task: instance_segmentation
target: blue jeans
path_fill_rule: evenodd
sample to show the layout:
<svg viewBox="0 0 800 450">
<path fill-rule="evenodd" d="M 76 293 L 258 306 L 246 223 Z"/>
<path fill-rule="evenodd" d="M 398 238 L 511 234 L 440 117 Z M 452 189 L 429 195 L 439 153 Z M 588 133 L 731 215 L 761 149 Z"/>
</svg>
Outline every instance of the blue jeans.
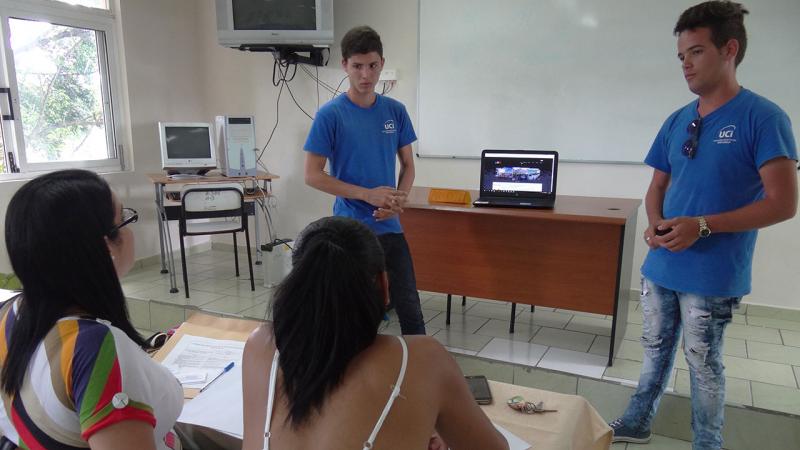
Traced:
<svg viewBox="0 0 800 450">
<path fill-rule="evenodd" d="M 380 242 L 384 251 L 389 283 L 389 293 L 390 299 L 397 313 L 403 335 L 425 334 L 425 325 L 421 310 L 419 294 L 417 290 L 413 264 L 408 245 L 402 233 L 391 233 L 378 236 Z"/>
<path fill-rule="evenodd" d="M 643 333 L 641 340 L 644 350 L 644 359 L 638 386 L 622 418 L 623 423 L 639 431 L 649 430 L 671 373 L 681 330 L 683 326 L 683 348 L 690 371 L 693 441 L 693 450 L 716 450 L 721 449 L 725 391 L 724 366 L 722 360 L 723 335 L 726 325 L 732 321 L 732 310 L 737 307 L 741 297 L 706 297 L 669 290 L 642 278 L 641 307 L 643 311 Z"/>
</svg>

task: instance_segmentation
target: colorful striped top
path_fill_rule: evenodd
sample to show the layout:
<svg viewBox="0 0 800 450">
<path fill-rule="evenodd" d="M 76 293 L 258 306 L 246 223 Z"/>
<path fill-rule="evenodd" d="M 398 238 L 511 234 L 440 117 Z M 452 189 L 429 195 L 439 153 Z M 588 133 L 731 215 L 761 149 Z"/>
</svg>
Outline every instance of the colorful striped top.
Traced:
<svg viewBox="0 0 800 450">
<path fill-rule="evenodd" d="M 23 449 L 65 449 L 88 448 L 88 437 L 106 427 L 124 420 L 139 420 L 153 425 L 157 450 L 166 450 L 173 447 L 164 441 L 172 441 L 168 435 L 182 409 L 183 393 L 180 385 L 168 369 L 154 361 L 123 332 L 106 321 L 72 317 L 60 319 L 36 349 L 32 357 L 21 389 L 14 397 L 0 392 L 7 418 L 0 417 L 0 427 L 8 439 L 15 440 Z M 5 305 L 0 311 L 0 364 L 4 364 L 11 334 L 17 315 L 20 299 Z"/>
</svg>

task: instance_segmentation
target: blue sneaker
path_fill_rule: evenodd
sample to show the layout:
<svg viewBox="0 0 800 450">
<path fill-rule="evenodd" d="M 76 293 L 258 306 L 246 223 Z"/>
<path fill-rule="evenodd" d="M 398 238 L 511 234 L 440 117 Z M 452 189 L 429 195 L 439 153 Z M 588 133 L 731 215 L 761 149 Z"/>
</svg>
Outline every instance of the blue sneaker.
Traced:
<svg viewBox="0 0 800 450">
<path fill-rule="evenodd" d="M 623 422 L 622 418 L 619 418 L 609 423 L 609 425 L 613 431 L 613 435 L 612 442 L 621 442 L 641 444 L 647 444 L 651 439 L 651 434 L 650 430 L 641 431 L 637 431 L 630 427 L 626 426 Z"/>
</svg>

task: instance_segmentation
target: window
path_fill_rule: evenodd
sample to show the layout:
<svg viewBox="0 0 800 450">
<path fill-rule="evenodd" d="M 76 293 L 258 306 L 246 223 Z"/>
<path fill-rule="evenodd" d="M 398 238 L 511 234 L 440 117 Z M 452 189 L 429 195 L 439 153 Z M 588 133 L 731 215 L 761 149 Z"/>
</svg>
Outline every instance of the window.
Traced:
<svg viewBox="0 0 800 450">
<path fill-rule="evenodd" d="M 116 24 L 107 0 L 0 0 L 0 26 L 3 48 L 0 57 L 0 106 L 3 116 L 0 146 L 3 151 L 0 160 L 0 169 L 6 172 L 33 172 L 72 167 L 94 168 L 98 170 L 119 170 L 123 165 L 118 149 L 120 129 L 114 99 L 118 98 L 116 76 L 119 71 L 116 61 L 115 43 Z"/>
</svg>

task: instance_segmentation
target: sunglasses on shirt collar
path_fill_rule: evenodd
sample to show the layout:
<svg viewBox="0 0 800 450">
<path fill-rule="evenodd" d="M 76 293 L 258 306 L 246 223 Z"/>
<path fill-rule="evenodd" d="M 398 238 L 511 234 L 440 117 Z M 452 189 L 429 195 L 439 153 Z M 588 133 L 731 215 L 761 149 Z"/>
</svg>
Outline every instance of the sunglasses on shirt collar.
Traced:
<svg viewBox="0 0 800 450">
<path fill-rule="evenodd" d="M 689 133 L 689 137 L 683 145 L 682 150 L 683 155 L 690 159 L 694 158 L 698 149 L 699 135 L 702 122 L 702 118 L 697 117 L 687 127 L 687 132 Z"/>
</svg>

